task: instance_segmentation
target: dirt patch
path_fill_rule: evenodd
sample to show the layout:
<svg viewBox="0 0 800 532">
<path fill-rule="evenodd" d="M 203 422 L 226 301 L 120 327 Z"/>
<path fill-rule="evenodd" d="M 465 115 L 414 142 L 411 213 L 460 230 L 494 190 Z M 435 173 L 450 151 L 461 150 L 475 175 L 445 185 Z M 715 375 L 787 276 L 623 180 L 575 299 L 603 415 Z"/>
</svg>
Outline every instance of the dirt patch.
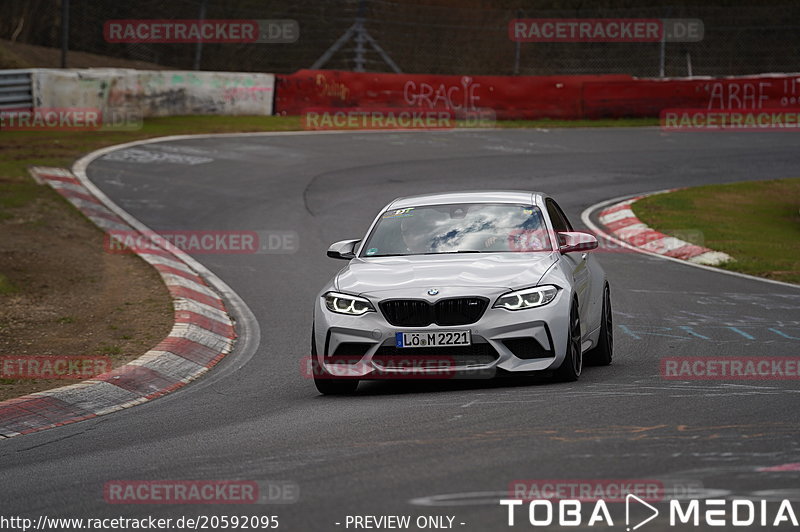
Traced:
<svg viewBox="0 0 800 532">
<path fill-rule="evenodd" d="M 170 296 L 155 270 L 135 255 L 108 254 L 103 247 L 103 233 L 51 190 L 26 208 L 6 209 L 0 227 L 0 271 L 4 273 L 6 290 L 0 296 L 0 356 L 66 355 L 109 356 L 115 368 L 142 355 L 170 333 L 172 322 L 172 305 Z M 0 379 L 0 400 L 72 383 L 65 380 Z"/>
</svg>

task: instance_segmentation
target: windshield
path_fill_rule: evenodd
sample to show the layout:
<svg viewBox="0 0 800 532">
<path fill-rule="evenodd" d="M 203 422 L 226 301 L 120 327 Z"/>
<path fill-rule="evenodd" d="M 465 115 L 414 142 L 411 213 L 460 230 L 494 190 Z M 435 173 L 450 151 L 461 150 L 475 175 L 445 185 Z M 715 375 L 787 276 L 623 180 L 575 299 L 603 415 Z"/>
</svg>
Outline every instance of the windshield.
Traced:
<svg viewBox="0 0 800 532">
<path fill-rule="evenodd" d="M 371 233 L 362 249 L 361 257 L 374 257 L 453 253 L 479 253 L 548 251 L 552 250 L 541 212 L 536 206 L 505 204 L 450 204 L 415 207 L 391 210 L 383 214 Z"/>
</svg>

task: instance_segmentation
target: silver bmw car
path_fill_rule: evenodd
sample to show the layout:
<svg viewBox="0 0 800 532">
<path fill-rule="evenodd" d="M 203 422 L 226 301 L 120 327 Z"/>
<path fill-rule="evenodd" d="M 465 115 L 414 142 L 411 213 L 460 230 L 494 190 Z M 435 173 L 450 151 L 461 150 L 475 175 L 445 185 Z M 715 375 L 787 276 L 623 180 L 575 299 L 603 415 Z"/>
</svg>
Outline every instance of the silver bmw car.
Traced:
<svg viewBox="0 0 800 532">
<path fill-rule="evenodd" d="M 612 363 L 613 333 L 609 286 L 604 271 L 589 251 L 599 246 L 595 236 L 576 231 L 554 199 L 542 193 L 515 191 L 480 191 L 423 195 L 396 199 L 379 212 L 364 238 L 337 242 L 328 249 L 327 256 L 350 261 L 319 293 L 314 308 L 311 363 L 316 388 L 323 394 L 354 393 L 360 380 L 407 378 L 493 377 L 502 373 L 550 372 L 560 381 L 578 380 L 585 361 L 603 366 Z"/>
</svg>

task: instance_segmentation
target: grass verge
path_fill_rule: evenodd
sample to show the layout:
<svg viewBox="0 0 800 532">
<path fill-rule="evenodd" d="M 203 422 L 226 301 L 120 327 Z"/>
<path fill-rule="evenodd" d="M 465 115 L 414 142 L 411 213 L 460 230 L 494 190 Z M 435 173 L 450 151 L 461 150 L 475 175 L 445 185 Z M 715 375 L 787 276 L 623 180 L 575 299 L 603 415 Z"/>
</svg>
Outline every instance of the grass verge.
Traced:
<svg viewBox="0 0 800 532">
<path fill-rule="evenodd" d="M 800 284 L 800 178 L 701 186 L 648 197 L 633 204 L 633 210 L 640 219 L 652 228 L 667 233 L 681 231 L 701 231 L 704 237 L 703 246 L 730 254 L 736 260 L 720 266 L 725 269 L 791 283 Z"/>
</svg>

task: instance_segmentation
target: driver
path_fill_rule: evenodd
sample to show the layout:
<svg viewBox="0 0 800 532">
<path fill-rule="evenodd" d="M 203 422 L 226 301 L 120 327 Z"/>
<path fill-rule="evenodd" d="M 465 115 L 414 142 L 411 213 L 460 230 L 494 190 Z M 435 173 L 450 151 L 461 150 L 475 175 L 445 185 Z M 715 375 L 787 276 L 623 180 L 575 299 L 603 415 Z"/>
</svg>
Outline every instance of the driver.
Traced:
<svg viewBox="0 0 800 532">
<path fill-rule="evenodd" d="M 401 234 L 406 247 L 406 252 L 414 254 L 426 253 L 430 251 L 430 244 L 426 229 L 426 224 L 422 218 L 415 214 L 403 218 L 401 222 Z"/>
</svg>

